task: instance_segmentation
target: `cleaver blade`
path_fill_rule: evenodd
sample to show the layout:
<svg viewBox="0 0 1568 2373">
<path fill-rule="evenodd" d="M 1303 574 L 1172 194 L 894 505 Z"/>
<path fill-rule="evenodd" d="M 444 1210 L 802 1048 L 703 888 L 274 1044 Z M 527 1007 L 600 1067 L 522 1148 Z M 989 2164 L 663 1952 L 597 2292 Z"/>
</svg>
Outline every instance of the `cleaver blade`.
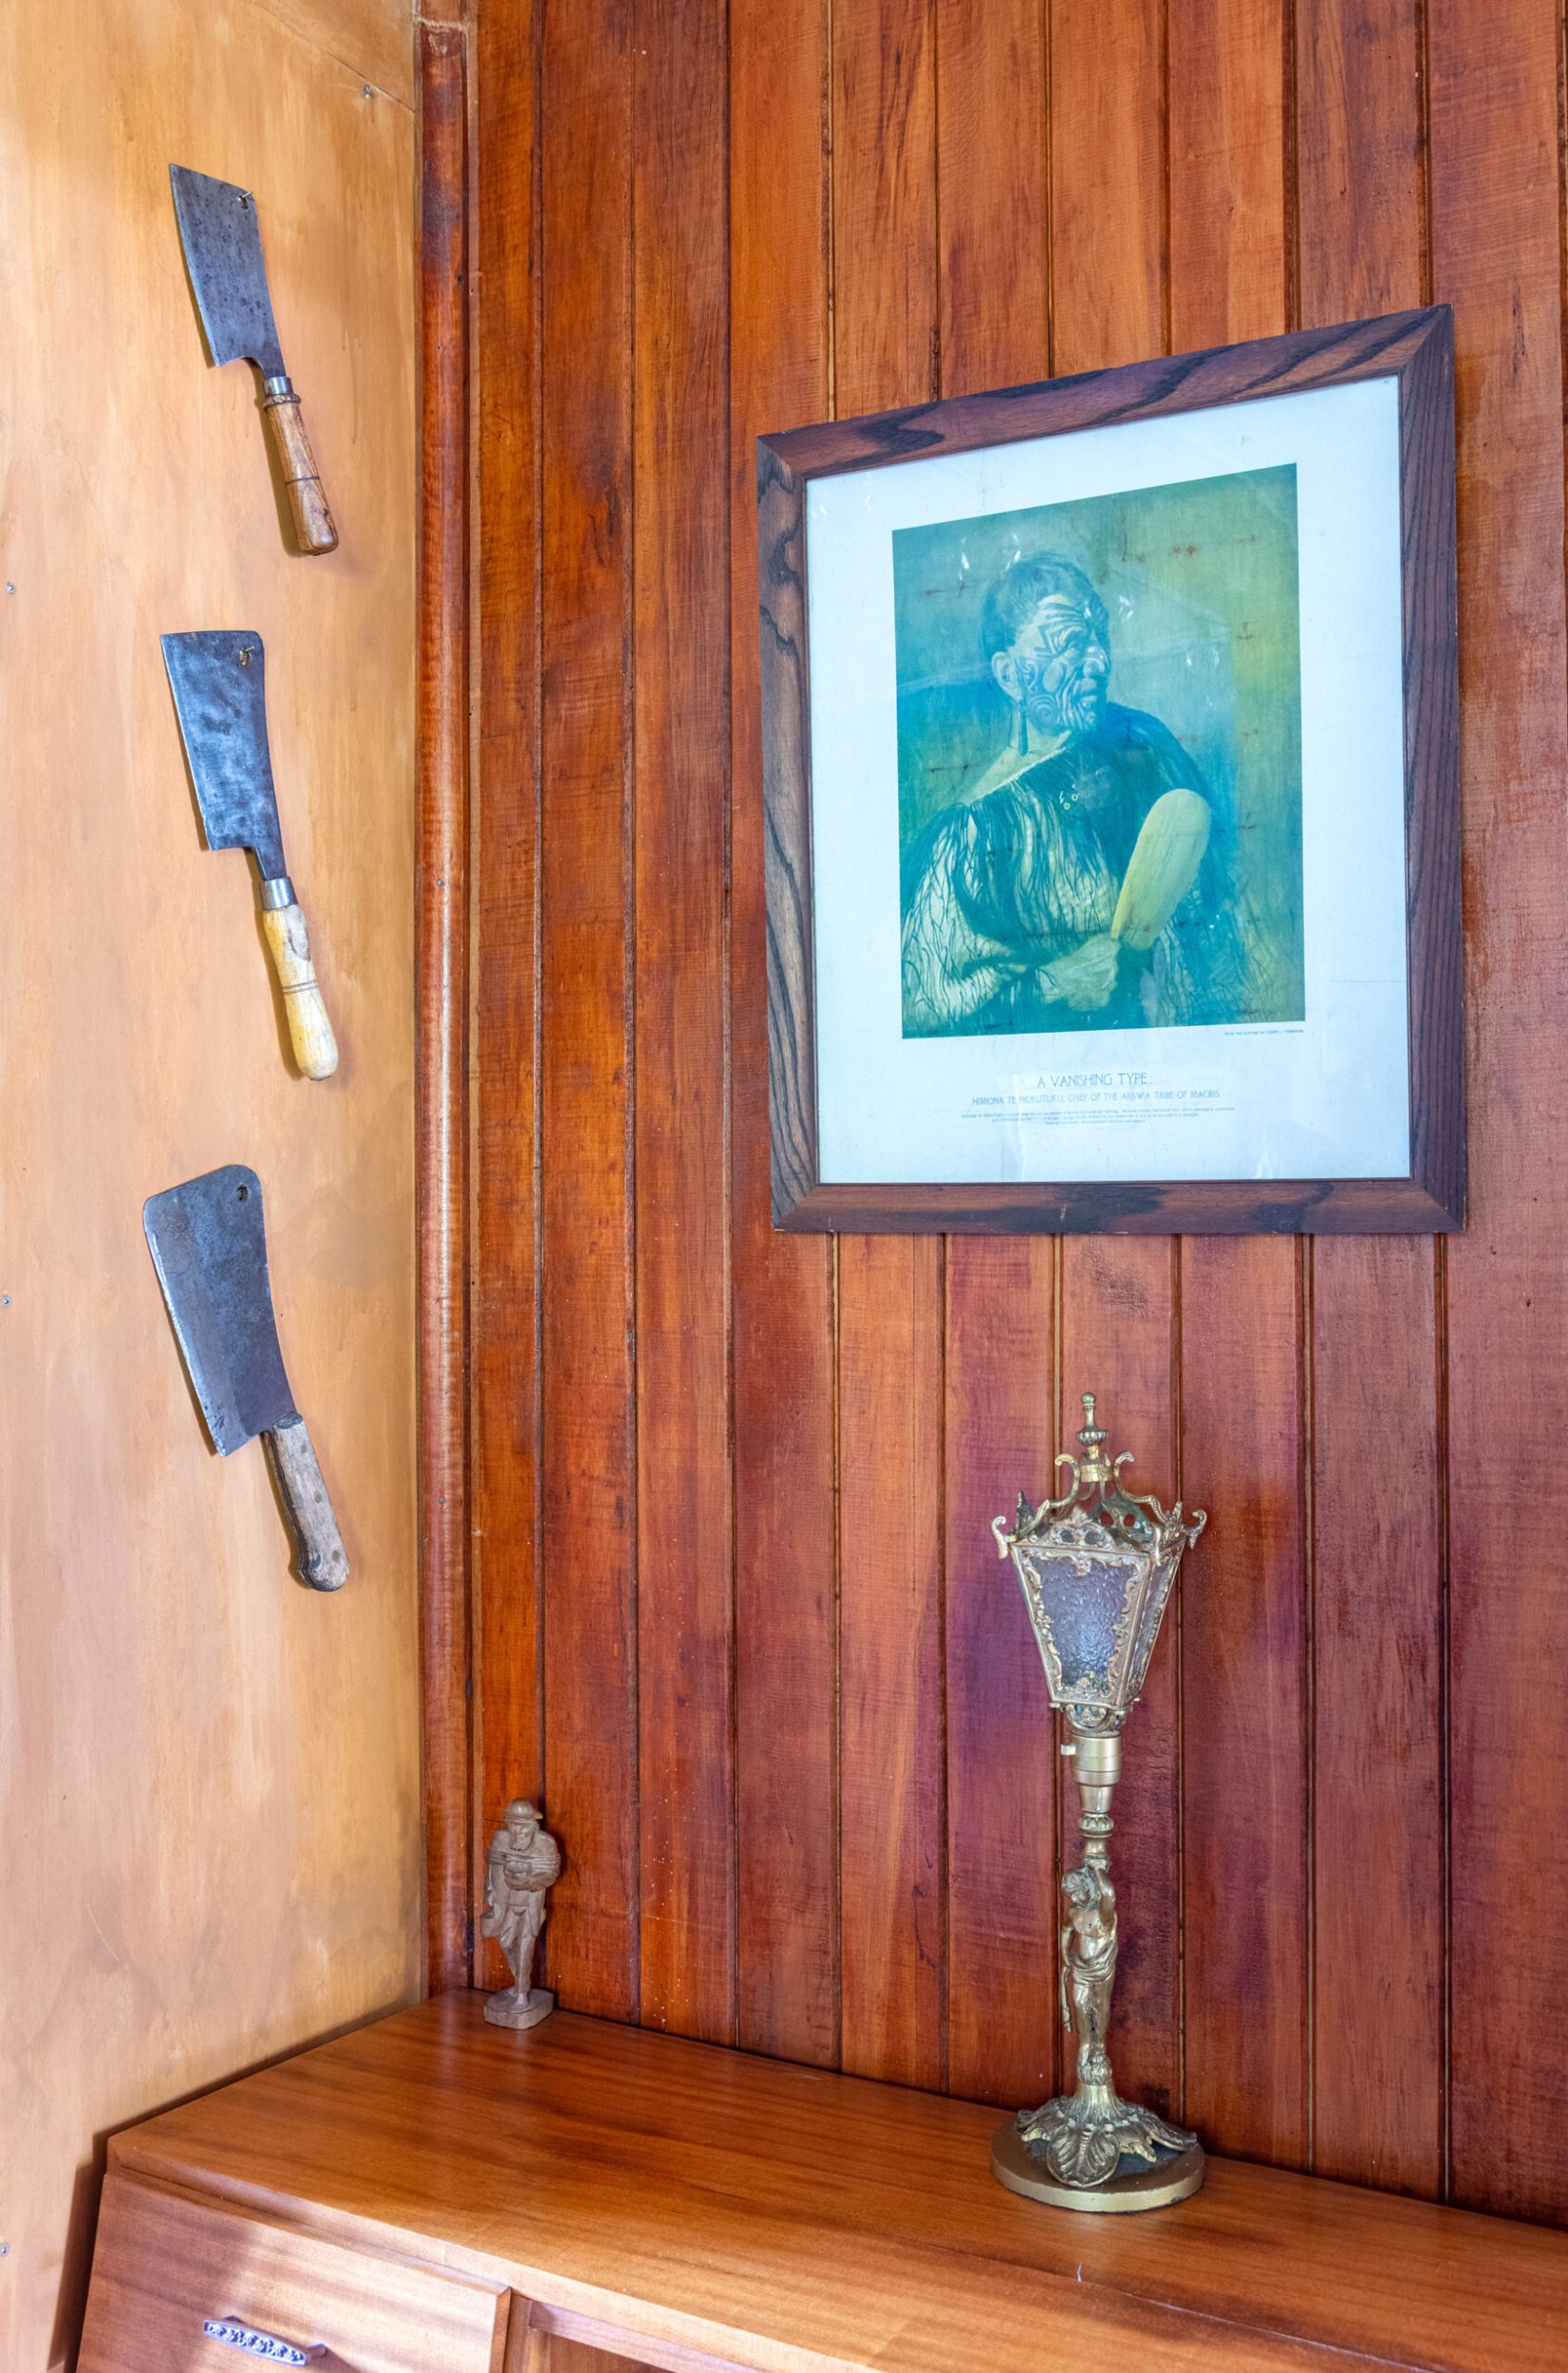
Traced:
<svg viewBox="0 0 1568 2373">
<path fill-rule="evenodd" d="M 149 1198 L 143 1208 L 144 1230 L 185 1363 L 215 1449 L 225 1457 L 257 1434 L 299 1422 L 282 1359 L 271 1301 L 260 1180 L 251 1168 L 232 1164 Z"/>
<path fill-rule="evenodd" d="M 304 424 L 300 401 L 284 365 L 261 245 L 258 210 L 252 194 L 237 185 L 171 163 L 171 189 L 188 272 L 211 359 L 215 367 L 242 358 L 253 364 L 262 376 L 264 416 L 274 443 L 299 550 L 307 554 L 329 552 L 339 541 Z"/>
<path fill-rule="evenodd" d="M 182 1356 L 214 1446 L 226 1457 L 258 1433 L 264 1437 L 295 1537 L 301 1577 L 318 1590 L 337 1589 L 348 1577 L 347 1560 L 307 1428 L 293 1400 L 280 1353 L 267 1261 L 262 1188 L 256 1173 L 243 1165 L 229 1165 L 150 1197 L 142 1206 L 145 1235 Z"/>
<path fill-rule="evenodd" d="M 213 364 L 217 367 L 236 359 L 249 360 L 269 379 L 286 376 L 261 247 L 258 212 L 252 194 L 237 186 L 172 163 L 170 170 L 173 196 L 189 274 Z"/>
<path fill-rule="evenodd" d="M 252 630 L 206 630 L 160 636 L 163 655 L 210 850 L 242 847 L 254 852 L 263 881 L 287 881 L 267 725 L 265 692 L 265 653 L 261 636 Z"/>
</svg>

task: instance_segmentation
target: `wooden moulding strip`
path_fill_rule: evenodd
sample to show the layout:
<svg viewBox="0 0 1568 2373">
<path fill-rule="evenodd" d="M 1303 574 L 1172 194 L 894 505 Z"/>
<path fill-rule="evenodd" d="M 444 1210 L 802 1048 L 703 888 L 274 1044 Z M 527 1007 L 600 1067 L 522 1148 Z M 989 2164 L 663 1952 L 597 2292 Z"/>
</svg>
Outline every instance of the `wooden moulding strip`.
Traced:
<svg viewBox="0 0 1568 2373">
<path fill-rule="evenodd" d="M 420 466 L 417 889 L 419 1425 L 420 1526 L 420 1641 L 426 1877 L 426 1986 L 436 1992 L 468 1984 L 469 1622 L 466 1267 L 468 962 L 467 859 L 469 825 L 467 557 L 466 62 L 464 34 L 457 27 L 422 25 L 418 29 L 420 82 Z"/>
</svg>

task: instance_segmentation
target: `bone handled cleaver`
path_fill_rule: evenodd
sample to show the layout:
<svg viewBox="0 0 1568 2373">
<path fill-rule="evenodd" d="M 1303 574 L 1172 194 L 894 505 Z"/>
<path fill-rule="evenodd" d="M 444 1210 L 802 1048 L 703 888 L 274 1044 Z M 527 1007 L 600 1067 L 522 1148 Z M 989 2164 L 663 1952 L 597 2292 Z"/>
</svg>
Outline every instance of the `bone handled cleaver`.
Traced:
<svg viewBox="0 0 1568 2373">
<path fill-rule="evenodd" d="M 214 366 L 243 357 L 258 368 L 263 383 L 263 408 L 285 479 L 297 543 L 305 554 L 326 553 L 336 548 L 338 537 L 303 422 L 300 402 L 284 366 L 262 253 L 257 208 L 252 194 L 235 185 L 172 164 L 170 170 L 175 207 L 190 279 Z"/>
<path fill-rule="evenodd" d="M 323 1080 L 336 1070 L 339 1053 L 314 972 L 306 923 L 285 866 L 270 753 L 265 702 L 265 654 L 261 637 L 252 630 L 207 630 L 160 637 L 166 666 L 210 850 L 243 847 L 254 853 L 259 872 L 263 927 L 283 995 L 295 1059 L 306 1077 Z"/>
<path fill-rule="evenodd" d="M 215 1449 L 225 1457 L 257 1433 L 262 1433 L 296 1540 L 300 1576 L 318 1591 L 336 1590 L 348 1579 L 348 1561 L 306 1424 L 294 1406 L 281 1356 L 269 1282 L 261 1184 L 251 1168 L 231 1164 L 149 1198 L 143 1207 L 144 1230 L 183 1359 Z"/>
</svg>

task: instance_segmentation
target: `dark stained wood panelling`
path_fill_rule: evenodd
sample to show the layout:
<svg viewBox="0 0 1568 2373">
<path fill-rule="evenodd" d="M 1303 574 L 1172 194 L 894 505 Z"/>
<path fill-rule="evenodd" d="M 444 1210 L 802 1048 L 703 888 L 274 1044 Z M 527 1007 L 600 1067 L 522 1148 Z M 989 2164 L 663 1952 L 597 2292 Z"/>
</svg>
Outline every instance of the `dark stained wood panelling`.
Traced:
<svg viewBox="0 0 1568 2373">
<path fill-rule="evenodd" d="M 1455 303 L 1459 362 L 1461 605 L 1473 1179 L 1471 1229 L 1447 1260 L 1452 1692 L 1451 1765 L 1452 2006 L 1451 2190 L 1458 2200 L 1560 2224 L 1568 2215 L 1562 1975 L 1568 1965 L 1568 1736 L 1561 1691 L 1568 1614 L 1563 1436 L 1568 1219 L 1562 1117 L 1568 1106 L 1568 906 L 1563 868 L 1564 699 L 1560 166 L 1554 82 L 1559 34 L 1552 9 L 1509 0 L 1478 22 L 1461 0 L 1434 0 L 1427 14 L 1430 82 L 1432 265 L 1436 292 Z"/>
<path fill-rule="evenodd" d="M 944 2064 L 945 1897 L 943 1572 L 943 1239 L 844 1238 L 838 1248 L 839 1638 L 842 2065 L 853 2073 L 940 2087 Z M 832 204 L 834 407 L 848 415 L 919 402 L 936 392 L 937 285 L 934 15 L 930 0 L 874 0 L 834 22 Z"/>
<path fill-rule="evenodd" d="M 948 1793 L 948 2066 L 951 2090 L 1005 2104 L 1047 2096 L 1056 2081 L 1060 2027 L 1056 2004 L 1055 1762 L 1043 1673 L 1016 1576 L 998 1557 L 990 1523 L 1014 1509 L 1020 1487 L 1039 1497 L 1054 1432 L 1053 1353 L 1055 1306 L 1053 1248 L 1048 1239 L 953 1239 L 948 1243 L 945 1504 Z"/>
<path fill-rule="evenodd" d="M 836 1581 L 832 1246 L 825 1240 L 790 1240 L 771 1230 L 756 575 L 756 439 L 774 425 L 829 411 L 828 0 L 732 0 L 730 14 L 732 864 L 732 1189 L 739 2041 L 753 2048 L 825 2064 L 838 2057 Z"/>
<path fill-rule="evenodd" d="M 1053 369 L 1059 374 L 1109 366 L 1161 352 L 1167 346 L 1167 278 L 1161 18 L 1141 0 L 1050 0 L 1050 125 Z M 1173 2115 L 1181 2101 L 1180 1986 L 1178 1626 L 1171 1624 L 1159 1642 L 1118 1792 L 1113 1857 L 1125 1923 L 1117 1977 L 1118 2080 Z M 1175 1472 L 1175 1347 L 1171 1242 L 1101 1238 L 1062 1243 L 1060 1325 L 1063 1446 L 1081 1423 L 1077 1396 L 1092 1389 L 1120 1446 L 1134 1447 L 1142 1490 L 1169 1493 Z"/>
<path fill-rule="evenodd" d="M 867 1239 L 841 1243 L 839 1300 L 840 1521 L 845 1579 L 840 1607 L 840 1712 L 843 2066 L 852 2073 L 939 2087 L 943 2068 L 945 1984 L 943 1551 L 943 1239 Z"/>
<path fill-rule="evenodd" d="M 1444 1937 L 1441 1781 L 1442 1491 L 1434 1247 L 1429 1240 L 1344 1240 L 1309 1246 L 1314 1596 L 1314 2163 L 1327 2172 L 1434 2195 L 1441 2187 Z M 1423 270 L 1422 62 L 1415 0 L 1370 10 L 1363 0 L 1325 0 L 1297 23 L 1299 313 L 1306 327 L 1428 300 Z M 1397 2016 L 1367 2019 L 1368 1999 L 1399 2006 Z M 1369 1491 L 1369 1446 L 1378 1483 Z"/>
<path fill-rule="evenodd" d="M 469 759 L 467 560 L 468 515 L 467 99 L 465 36 L 456 27 L 420 27 L 419 46 L 420 103 L 420 417 L 418 936 L 417 969 L 420 1081 L 418 1130 L 420 1369 L 420 1672 L 424 1725 L 426 1962 L 434 1983 L 447 1989 L 468 1982 L 470 1668 L 468 1448 L 466 1428 L 467 1145 Z"/>
<path fill-rule="evenodd" d="M 1149 1486 L 1213 1511 L 1129 1735 L 1115 1848 L 1127 1922 L 1114 2030 L 1118 2070 L 1231 2152 L 1562 2221 L 1568 2180 L 1552 1989 L 1568 1956 L 1568 1770 L 1554 1694 L 1564 1622 L 1554 1464 L 1563 1417 L 1564 1191 L 1545 1169 L 1562 1083 L 1564 653 L 1557 13 L 1541 0 L 1505 0 L 1480 18 L 1453 0 L 593 0 L 569 9 L 478 0 L 479 669 L 473 1355 L 480 1749 L 471 1816 L 481 1834 L 513 1787 L 541 1784 L 569 1857 L 550 1926 L 550 1972 L 567 2003 L 1009 2104 L 1041 2098 L 1059 2077 L 1055 1854 L 1065 1810 L 1040 1672 L 1016 1584 L 987 1532 L 1020 1486 L 1037 1495 L 1091 1387 Z M 1474 1221 L 1455 1241 L 790 1238 L 769 1226 L 753 440 L 761 431 L 1447 297 L 1457 305 Z"/>
<path fill-rule="evenodd" d="M 1182 1680 L 1182 1851 L 1184 2118 L 1205 2132 L 1223 2131 L 1232 2151 L 1287 2165 L 1304 2164 L 1308 2147 L 1309 1944 L 1307 1571 L 1302 1485 L 1302 1250 L 1287 1238 L 1193 1239 L 1182 1246 L 1180 1277 L 1181 1485 L 1217 1517 L 1178 1610 Z M 1171 0 L 1167 17 L 1169 339 L 1177 351 L 1290 329 L 1290 17 L 1284 0 Z"/>
<path fill-rule="evenodd" d="M 733 2040 L 735 2022 L 735 1887 L 733 1726 L 733 1533 L 728 1431 L 726 877 L 727 828 L 728 567 L 726 68 L 723 0 L 644 0 L 636 16 L 634 134 L 634 568 L 637 1410 L 642 2019 L 715 2041 Z"/>
<path fill-rule="evenodd" d="M 1055 1777 L 1040 1667 L 1015 1577 L 998 1561 L 989 1523 L 1014 1507 L 1020 1487 L 1036 1495 L 1055 1443 L 1055 1258 L 1050 1241 L 952 1239 L 947 1245 L 944 1502 L 948 1803 L 948 2082 L 954 2091 L 1005 2104 L 1046 2096 L 1056 2083 L 1060 2034 L 1056 2008 Z M 944 398 L 1038 377 L 1048 372 L 1049 251 L 1041 233 L 1046 205 L 1047 84 L 1044 12 L 1035 0 L 1001 0 L 983 9 L 939 0 L 937 40 L 941 387 Z"/>
<path fill-rule="evenodd" d="M 541 46 L 542 499 L 542 925 L 541 929 L 542 1584 L 546 1785 L 551 1823 L 565 1842 L 565 1870 L 551 1901 L 550 1974 L 567 2001 L 609 2017 L 635 2016 L 639 1999 L 636 1532 L 631 1173 L 632 1018 L 629 1006 L 631 542 L 630 258 L 631 12 L 629 0 L 584 0 L 543 11 Z"/>
<path fill-rule="evenodd" d="M 539 1458 L 538 1128 L 539 520 L 540 441 L 537 236 L 535 22 L 529 7 L 483 10 L 476 30 L 478 307 L 477 554 L 480 584 L 477 766 L 485 795 L 477 801 L 472 906 L 475 952 L 473 1076 L 474 1233 L 484 1251 L 470 1278 L 476 1703 L 475 1707 L 475 1982 L 496 1989 L 509 1981 L 499 1946 L 480 1937 L 485 1854 L 508 1801 L 544 1786 L 538 1607 Z"/>
</svg>

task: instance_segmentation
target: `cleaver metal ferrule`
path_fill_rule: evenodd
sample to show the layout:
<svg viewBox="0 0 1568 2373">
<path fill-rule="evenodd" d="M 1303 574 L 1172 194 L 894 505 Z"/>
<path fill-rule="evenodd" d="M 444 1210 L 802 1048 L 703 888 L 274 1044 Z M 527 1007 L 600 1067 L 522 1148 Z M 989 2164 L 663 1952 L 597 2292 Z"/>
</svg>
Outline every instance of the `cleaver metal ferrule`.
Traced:
<svg viewBox="0 0 1568 2373">
<path fill-rule="evenodd" d="M 172 192 L 189 276 L 214 366 L 240 358 L 251 362 L 261 376 L 263 410 L 286 487 L 297 545 L 305 554 L 326 553 L 336 548 L 338 537 L 304 425 L 301 404 L 284 365 L 261 248 L 257 209 L 252 194 L 235 185 L 171 164 Z"/>
<path fill-rule="evenodd" d="M 285 865 L 266 719 L 264 645 L 254 630 L 202 630 L 159 638 L 209 849 L 246 848 L 253 853 L 258 868 L 263 928 L 283 995 L 295 1060 L 306 1077 L 323 1080 L 338 1067 L 338 1048 L 314 971 L 306 922 Z"/>
<path fill-rule="evenodd" d="M 260 1432 L 295 1539 L 300 1577 L 317 1591 L 336 1590 L 349 1578 L 347 1558 L 308 1432 L 293 1400 L 281 1357 L 270 1285 L 261 1185 L 253 1170 L 232 1164 L 153 1196 L 143 1205 L 144 1231 L 185 1365 L 215 1448 L 225 1457 Z"/>
</svg>

